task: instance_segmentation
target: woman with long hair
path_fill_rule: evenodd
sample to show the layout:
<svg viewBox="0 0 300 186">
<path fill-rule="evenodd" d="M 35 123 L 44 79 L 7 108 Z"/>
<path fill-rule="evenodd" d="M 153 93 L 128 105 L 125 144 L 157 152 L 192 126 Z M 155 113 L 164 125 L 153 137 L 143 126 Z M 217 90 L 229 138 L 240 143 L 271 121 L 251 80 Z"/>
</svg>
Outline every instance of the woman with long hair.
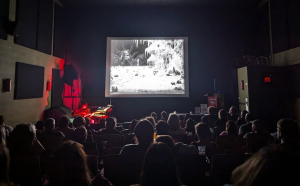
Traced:
<svg viewBox="0 0 300 186">
<path fill-rule="evenodd" d="M 185 133 L 184 129 L 180 128 L 179 119 L 177 115 L 175 114 L 170 114 L 168 119 L 167 122 L 169 125 L 169 134 L 185 134 Z"/>
<path fill-rule="evenodd" d="M 180 186 L 181 182 L 178 175 L 177 167 L 175 159 L 170 149 L 166 144 L 159 142 L 160 143 L 155 143 L 150 146 L 145 156 L 140 179 L 140 186 Z"/>
<path fill-rule="evenodd" d="M 237 127 L 234 121 L 230 120 L 226 122 L 226 130 L 224 131 L 220 134 L 221 136 L 224 135 L 238 135 Z"/>
<path fill-rule="evenodd" d="M 68 185 L 77 186 L 91 186 L 91 180 L 89 171 L 86 160 L 86 155 L 81 144 L 73 141 L 67 141 L 61 145 L 59 149 L 55 152 L 54 157 L 54 170 L 49 176 L 49 181 L 48 186 L 64 186 Z"/>
</svg>

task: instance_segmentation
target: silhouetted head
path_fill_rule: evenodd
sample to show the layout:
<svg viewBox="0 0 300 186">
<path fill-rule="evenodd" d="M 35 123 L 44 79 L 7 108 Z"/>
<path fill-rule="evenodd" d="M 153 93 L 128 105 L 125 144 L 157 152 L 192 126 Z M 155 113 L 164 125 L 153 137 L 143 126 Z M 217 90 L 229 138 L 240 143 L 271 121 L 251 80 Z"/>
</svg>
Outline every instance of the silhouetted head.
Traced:
<svg viewBox="0 0 300 186">
<path fill-rule="evenodd" d="M 263 186 L 267 185 L 278 186 L 293 186 L 300 185 L 299 174 L 300 176 L 299 161 L 299 156 L 291 153 L 284 150 L 279 146 L 274 146 L 272 147 L 264 148 L 255 154 L 250 157 L 245 163 L 235 169 L 232 173 L 232 186 Z"/>
<path fill-rule="evenodd" d="M 161 113 L 161 118 L 165 120 L 166 122 L 168 120 L 168 116 L 167 112 L 163 111 Z"/>
<path fill-rule="evenodd" d="M 231 115 L 237 115 L 239 111 L 238 110 L 236 107 L 232 106 L 231 108 L 230 106 L 229 113 Z"/>
<path fill-rule="evenodd" d="M 186 122 L 186 131 L 193 132 L 195 132 L 195 123 L 193 119 L 191 118 L 189 118 Z"/>
<path fill-rule="evenodd" d="M 53 118 L 49 118 L 47 119 L 46 119 L 44 123 L 45 129 L 46 131 L 50 131 L 55 129 L 55 120 Z"/>
<path fill-rule="evenodd" d="M 169 131 L 178 131 L 180 128 L 179 119 L 177 115 L 175 114 L 170 114 L 168 119 L 167 122 L 169 125 Z"/>
<path fill-rule="evenodd" d="M 151 145 L 146 153 L 142 169 L 140 184 L 142 186 L 180 186 L 181 184 L 178 174 L 176 162 L 172 152 L 166 144 L 160 142 Z"/>
<path fill-rule="evenodd" d="M 106 121 L 106 129 L 114 129 L 116 125 L 116 121 L 115 118 L 111 117 L 109 118 L 107 118 Z"/>
<path fill-rule="evenodd" d="M 175 148 L 175 144 L 171 136 L 167 135 L 159 135 L 156 139 L 157 144 L 159 142 L 165 143 L 170 149 L 174 154 Z"/>
<path fill-rule="evenodd" d="M 197 135 L 199 140 L 207 140 L 211 139 L 211 135 L 212 135 L 209 128 L 207 124 L 201 122 L 199 123 L 195 126 L 195 127 Z"/>
<path fill-rule="evenodd" d="M 129 125 L 129 129 L 130 133 L 134 133 L 134 128 L 135 130 L 136 125 L 138 122 L 138 120 L 134 119 L 131 121 L 130 127 Z"/>
<path fill-rule="evenodd" d="M 146 117 L 145 119 L 149 120 L 153 126 L 154 128 L 156 124 L 156 123 L 153 117 Z"/>
<path fill-rule="evenodd" d="M 210 123 L 210 117 L 206 115 L 201 117 L 201 122 L 208 124 Z"/>
<path fill-rule="evenodd" d="M 187 119 L 191 118 L 191 115 L 190 114 L 186 114 L 184 118 L 185 121 L 187 121 Z"/>
<path fill-rule="evenodd" d="M 209 115 L 213 115 L 216 114 L 216 107 L 211 106 L 207 108 L 207 111 Z"/>
<path fill-rule="evenodd" d="M 165 121 L 160 120 L 157 124 L 156 127 L 156 134 L 159 135 L 168 135 L 169 131 L 169 126 L 167 122 Z"/>
<path fill-rule="evenodd" d="M 105 128 L 106 119 L 105 118 L 101 118 L 99 122 L 100 128 Z"/>
<path fill-rule="evenodd" d="M 44 121 L 37 121 L 35 125 L 36 129 L 41 131 L 44 130 L 45 130 Z"/>
<path fill-rule="evenodd" d="M 85 124 L 86 122 L 84 117 L 80 116 L 76 116 L 74 120 L 73 121 L 73 126 L 76 128 L 81 126 L 85 126 Z"/>
<path fill-rule="evenodd" d="M 148 120 L 144 119 L 141 119 L 137 124 L 134 131 L 139 144 L 143 146 L 151 146 L 149 145 L 153 142 L 154 130 L 154 129 L 152 125 Z"/>
<path fill-rule="evenodd" d="M 156 120 L 157 120 L 157 115 L 154 111 L 153 113 L 152 111 L 151 116 L 152 117 Z"/>
<path fill-rule="evenodd" d="M 85 128 L 89 128 L 90 126 L 91 119 L 88 117 L 86 117 L 85 120 Z"/>
<path fill-rule="evenodd" d="M 54 155 L 54 168 L 49 177 L 49 181 L 48 186 L 63 186 L 67 185 L 80 186 L 91 186 L 91 180 L 87 163 L 86 159 L 86 155 L 81 144 L 73 141 L 67 141 L 58 148 Z"/>
<path fill-rule="evenodd" d="M 81 144 L 82 144 L 86 141 L 88 133 L 87 132 L 86 128 L 82 126 L 81 126 L 77 128 L 76 128 L 73 134 L 74 140 L 75 141 Z"/>
<path fill-rule="evenodd" d="M 61 117 L 59 123 L 59 128 L 64 128 L 68 126 L 69 126 L 70 122 L 70 120 L 68 116 L 65 115 Z"/>
<path fill-rule="evenodd" d="M 252 121 L 256 120 L 255 119 L 254 115 L 251 113 L 247 113 L 245 117 L 246 122 L 249 123 Z"/>
<path fill-rule="evenodd" d="M 289 142 L 287 143 L 293 142 L 297 143 L 298 141 L 299 131 L 299 127 L 296 121 L 290 118 L 282 118 L 284 119 L 280 119 L 277 124 L 278 134 L 278 138 L 281 138 L 281 141 L 284 143 Z"/>
<path fill-rule="evenodd" d="M 252 131 L 255 133 L 263 133 L 264 131 L 264 125 L 262 121 L 258 120 L 254 120 L 252 123 Z"/>
<path fill-rule="evenodd" d="M 36 130 L 34 125 L 32 124 L 18 124 L 11 133 L 10 135 L 10 139 L 12 146 L 17 149 L 20 148 L 31 148 L 32 145 L 34 140 L 36 137 Z"/>
<path fill-rule="evenodd" d="M 237 135 L 238 134 L 237 129 L 237 127 L 234 121 L 230 120 L 226 122 L 226 131 L 227 131 L 229 135 Z"/>
<path fill-rule="evenodd" d="M 182 115 L 180 115 L 178 116 L 180 121 L 183 121 L 184 120 L 184 116 Z"/>
<path fill-rule="evenodd" d="M 248 112 L 249 111 L 243 110 L 241 113 L 241 118 L 245 118 L 245 117 Z"/>
<path fill-rule="evenodd" d="M 219 119 L 221 119 L 226 120 L 227 118 L 227 111 L 225 109 L 221 109 L 220 111 L 219 109 L 218 115 Z"/>
</svg>

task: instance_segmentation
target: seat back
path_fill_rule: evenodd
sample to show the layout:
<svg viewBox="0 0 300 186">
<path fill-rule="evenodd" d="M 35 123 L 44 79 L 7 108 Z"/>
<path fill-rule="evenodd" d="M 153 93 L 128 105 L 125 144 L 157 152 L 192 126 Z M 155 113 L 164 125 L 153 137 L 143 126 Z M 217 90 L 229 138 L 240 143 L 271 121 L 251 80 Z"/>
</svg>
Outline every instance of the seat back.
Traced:
<svg viewBox="0 0 300 186">
<path fill-rule="evenodd" d="M 105 141 L 106 141 L 106 145 L 105 146 L 106 148 L 115 147 L 123 147 L 125 144 L 125 140 L 123 135 L 119 135 L 114 134 L 110 135 L 101 135 L 97 136 L 97 141 L 98 147 L 102 146 L 102 142 Z"/>
<path fill-rule="evenodd" d="M 90 150 L 99 149 L 97 147 L 97 143 L 95 142 L 85 142 L 83 145 L 85 150 Z"/>
<path fill-rule="evenodd" d="M 262 148 L 270 145 L 274 145 L 275 143 L 275 138 L 270 135 L 264 133 L 262 134 L 255 134 L 247 136 L 246 141 L 246 145 L 248 149 L 249 152 L 254 153 L 258 151 Z"/>
<path fill-rule="evenodd" d="M 112 148 L 104 148 L 104 155 L 108 155 L 119 154 L 122 149 L 122 147 L 114 147 Z"/>
<path fill-rule="evenodd" d="M 206 156 L 202 155 L 178 155 L 177 157 L 176 155 L 176 159 L 178 170 L 178 172 L 181 180 L 184 185 L 205 185 L 206 181 Z"/>
<path fill-rule="evenodd" d="M 222 154 L 220 155 L 215 155 L 212 157 L 211 172 L 212 177 L 215 182 L 215 185 L 219 185 L 230 184 L 231 182 L 231 174 L 234 169 L 239 166 L 243 164 L 250 156 L 251 155 L 242 154 L 236 155 L 238 154 Z"/>
<path fill-rule="evenodd" d="M 217 136 L 216 141 L 217 148 L 221 150 L 230 149 L 242 149 L 243 147 L 243 138 L 241 136 L 235 135 L 225 135 L 223 136 Z"/>
<path fill-rule="evenodd" d="M 176 143 L 181 142 L 186 143 L 186 141 L 187 135 L 185 134 L 169 134 L 173 139 L 174 143 Z"/>
<path fill-rule="evenodd" d="M 97 175 L 98 171 L 98 160 L 97 156 L 89 155 L 87 155 L 87 164 L 89 169 L 92 174 L 92 177 L 95 177 Z"/>
<path fill-rule="evenodd" d="M 192 136 L 187 136 L 186 139 L 186 144 L 190 145 L 193 141 L 198 141 L 198 139 L 197 135 L 190 135 Z"/>
<path fill-rule="evenodd" d="M 11 180 L 14 184 L 18 184 L 26 186 L 30 186 L 41 185 L 42 181 L 41 176 L 40 161 L 39 157 L 35 157 L 25 156 L 23 157 L 12 157 L 10 163 L 9 176 Z"/>
<path fill-rule="evenodd" d="M 125 144 L 136 144 L 135 137 L 135 135 L 133 134 L 127 134 L 129 135 L 124 135 L 125 139 Z"/>
<path fill-rule="evenodd" d="M 39 139 L 39 140 L 45 149 L 46 152 L 44 152 L 48 155 L 54 153 L 59 147 L 62 143 L 62 138 L 60 137 L 52 137 L 50 138 L 46 138 L 48 139 L 42 138 Z"/>
<path fill-rule="evenodd" d="M 86 141 L 87 142 L 94 142 L 94 140 L 93 135 L 88 135 Z"/>
<path fill-rule="evenodd" d="M 142 164 L 143 162 L 144 156 L 134 156 L 114 155 L 103 156 L 104 174 L 105 178 L 106 178 L 113 184 L 117 186 L 121 185 L 122 186 L 128 185 L 135 184 L 139 183 L 139 179 L 142 168 Z"/>
</svg>

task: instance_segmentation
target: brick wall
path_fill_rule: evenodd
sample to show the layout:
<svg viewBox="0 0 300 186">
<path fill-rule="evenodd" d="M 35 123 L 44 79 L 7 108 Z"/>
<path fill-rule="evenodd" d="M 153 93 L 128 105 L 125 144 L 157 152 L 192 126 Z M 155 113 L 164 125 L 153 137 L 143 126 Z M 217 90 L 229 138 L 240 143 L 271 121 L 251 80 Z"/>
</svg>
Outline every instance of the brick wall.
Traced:
<svg viewBox="0 0 300 186">
<path fill-rule="evenodd" d="M 47 92 L 46 89 L 46 83 L 49 79 L 50 83 L 52 80 L 52 69 L 54 68 L 58 69 L 63 66 L 64 60 L 21 46 L 14 44 L 14 37 L 9 35 L 7 40 L 0 40 L 0 84 L 2 87 L 2 80 L 8 78 L 12 79 L 12 88 L 11 92 L 2 92 L 0 89 L 0 115 L 4 115 L 5 119 L 5 124 L 9 125 L 14 126 L 20 123 L 27 123 L 29 122 L 34 123 L 39 120 L 42 116 L 44 110 L 51 107 L 51 91 Z M 14 94 L 15 66 L 16 62 L 20 62 L 35 65 L 41 66 L 45 67 L 44 82 L 44 89 L 43 98 L 39 98 L 18 100 L 13 100 Z M 9 17 L 11 21 L 15 20 L 16 4 L 16 0 L 10 0 L 10 13 Z"/>
</svg>

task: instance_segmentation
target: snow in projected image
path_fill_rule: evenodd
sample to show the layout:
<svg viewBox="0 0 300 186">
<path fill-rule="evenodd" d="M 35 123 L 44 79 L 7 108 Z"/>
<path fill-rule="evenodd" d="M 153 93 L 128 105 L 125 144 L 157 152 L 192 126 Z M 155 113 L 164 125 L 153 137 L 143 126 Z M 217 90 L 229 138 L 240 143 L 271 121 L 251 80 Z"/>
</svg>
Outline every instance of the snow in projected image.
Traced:
<svg viewBox="0 0 300 186">
<path fill-rule="evenodd" d="M 110 93 L 113 94 L 185 94 L 184 61 L 184 39 L 174 39 L 166 40 L 158 39 L 156 40 L 111 40 L 111 51 L 110 82 Z"/>
</svg>

